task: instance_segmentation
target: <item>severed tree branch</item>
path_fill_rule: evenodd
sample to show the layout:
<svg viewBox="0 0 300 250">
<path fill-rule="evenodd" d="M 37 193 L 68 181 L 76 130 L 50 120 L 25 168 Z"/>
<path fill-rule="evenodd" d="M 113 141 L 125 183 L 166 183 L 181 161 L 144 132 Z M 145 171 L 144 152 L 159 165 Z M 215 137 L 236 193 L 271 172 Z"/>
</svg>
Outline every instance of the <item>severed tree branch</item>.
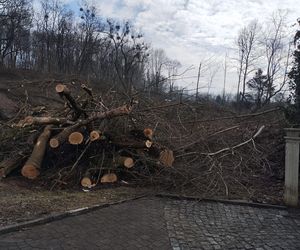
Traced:
<svg viewBox="0 0 300 250">
<path fill-rule="evenodd" d="M 254 142 L 254 139 L 261 134 L 261 133 L 265 127 L 264 125 L 262 126 L 261 126 L 257 132 L 249 139 L 243 142 L 232 147 L 230 147 L 224 148 L 218 151 L 211 153 L 201 153 L 201 155 L 214 156 L 223 152 L 230 151 L 231 151 L 244 145 L 248 144 L 250 142 Z"/>
</svg>

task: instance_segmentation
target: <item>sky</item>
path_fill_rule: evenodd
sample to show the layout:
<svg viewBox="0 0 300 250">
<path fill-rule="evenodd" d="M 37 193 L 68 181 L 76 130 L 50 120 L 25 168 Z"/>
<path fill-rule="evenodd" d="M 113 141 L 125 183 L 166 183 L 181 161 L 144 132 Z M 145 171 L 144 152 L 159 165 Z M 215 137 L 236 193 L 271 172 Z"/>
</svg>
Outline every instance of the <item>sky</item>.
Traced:
<svg viewBox="0 0 300 250">
<path fill-rule="evenodd" d="M 101 16 L 115 18 L 121 20 L 130 20 L 138 30 L 142 32 L 146 40 L 155 48 L 161 48 L 165 50 L 168 57 L 180 61 L 182 65 L 182 71 L 189 66 L 194 65 L 194 70 L 189 71 L 186 79 L 180 81 L 179 85 L 184 86 L 191 89 L 195 88 L 198 64 L 202 60 L 212 56 L 223 62 L 226 54 L 229 58 L 234 57 L 234 42 L 240 29 L 248 23 L 255 19 L 262 21 L 266 20 L 271 17 L 272 13 L 279 9 L 288 10 L 288 22 L 291 26 L 300 15 L 300 7 L 299 0 L 185 0 L 90 0 L 89 2 L 95 5 Z M 236 69 L 230 66 L 228 71 L 226 92 L 234 92 L 237 84 L 237 76 Z M 221 92 L 223 84 L 223 70 L 221 65 L 219 69 L 211 90 L 216 93 Z M 80 4 L 79 0 L 61 0 L 74 9 Z M 206 85 L 207 78 L 203 77 L 200 85 Z"/>
</svg>

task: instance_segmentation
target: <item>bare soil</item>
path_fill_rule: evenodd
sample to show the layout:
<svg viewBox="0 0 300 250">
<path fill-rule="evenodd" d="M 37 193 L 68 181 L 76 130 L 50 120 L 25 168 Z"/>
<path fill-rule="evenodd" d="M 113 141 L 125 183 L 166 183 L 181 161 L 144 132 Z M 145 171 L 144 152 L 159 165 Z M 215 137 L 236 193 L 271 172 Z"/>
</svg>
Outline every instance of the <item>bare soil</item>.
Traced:
<svg viewBox="0 0 300 250">
<path fill-rule="evenodd" d="M 150 193 L 150 190 L 145 188 L 119 187 L 111 187 L 85 192 L 83 190 L 63 191 L 49 191 L 31 183 L 21 177 L 13 177 L 0 181 L 0 227 L 22 222 L 41 217 L 83 207 L 89 207 L 94 205 L 110 203 L 136 197 Z"/>
</svg>

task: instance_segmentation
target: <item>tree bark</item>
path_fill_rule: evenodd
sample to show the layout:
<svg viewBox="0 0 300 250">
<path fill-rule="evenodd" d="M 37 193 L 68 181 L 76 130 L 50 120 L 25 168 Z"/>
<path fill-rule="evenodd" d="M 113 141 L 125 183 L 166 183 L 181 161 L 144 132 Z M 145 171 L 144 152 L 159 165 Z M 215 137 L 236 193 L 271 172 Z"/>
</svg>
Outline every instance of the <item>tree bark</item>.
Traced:
<svg viewBox="0 0 300 250">
<path fill-rule="evenodd" d="M 128 169 L 133 167 L 134 166 L 134 162 L 133 158 L 130 157 L 120 156 L 118 157 L 117 157 L 116 161 L 118 165 L 123 166 L 126 168 L 128 168 Z"/>
<path fill-rule="evenodd" d="M 90 139 L 91 141 L 95 141 L 100 139 L 102 134 L 101 132 L 97 130 L 94 130 L 90 132 Z"/>
<path fill-rule="evenodd" d="M 47 125 L 51 124 L 55 125 L 68 124 L 70 125 L 75 123 L 65 118 L 53 117 L 38 117 L 28 116 L 23 120 L 19 121 L 19 123 L 15 126 L 20 127 L 24 127 L 34 125 Z"/>
<path fill-rule="evenodd" d="M 50 144 L 51 148 L 55 148 L 59 147 L 62 143 L 66 141 L 70 134 L 74 132 L 80 128 L 84 126 L 86 126 L 90 123 L 96 120 L 106 119 L 110 119 L 115 117 L 120 116 L 128 115 L 131 111 L 131 106 L 125 105 L 105 112 L 100 113 L 96 113 L 89 118 L 78 122 L 73 125 L 66 128 L 53 138 L 50 140 Z"/>
<path fill-rule="evenodd" d="M 106 174 L 102 176 L 100 182 L 103 183 L 112 183 L 117 182 L 118 179 L 116 174 L 112 173 L 108 173 L 110 174 Z"/>
<path fill-rule="evenodd" d="M 0 164 L 0 179 L 3 178 L 4 178 L 8 175 L 14 170 L 18 168 L 22 163 L 22 162 L 27 156 L 23 153 L 25 152 L 18 152 L 12 159 L 10 156 L 10 158 L 3 160 Z"/>
<path fill-rule="evenodd" d="M 68 102 L 72 109 L 74 110 L 75 114 L 74 120 L 76 120 L 82 115 L 80 114 L 84 114 L 84 115 L 86 119 L 87 115 L 85 111 L 80 107 L 77 104 L 74 98 L 72 97 L 71 92 L 66 85 L 62 84 L 57 84 L 55 88 L 57 93 L 62 97 L 66 97 L 65 98 Z"/>
<path fill-rule="evenodd" d="M 34 147 L 33 151 L 31 155 L 23 167 L 21 172 L 24 177 L 31 179 L 35 179 L 39 176 L 40 172 L 41 165 L 46 149 L 47 143 L 51 135 L 51 129 L 52 125 L 47 125 L 49 126 L 46 126 L 43 132 L 39 137 Z"/>
<path fill-rule="evenodd" d="M 158 158 L 159 162 L 162 164 L 167 167 L 171 167 L 172 166 L 175 159 L 174 158 L 173 151 L 157 143 L 153 143 L 152 147 L 149 150 L 149 154 L 153 157 Z"/>
<path fill-rule="evenodd" d="M 152 144 L 153 143 L 149 140 L 143 141 L 139 141 L 133 140 L 127 139 L 129 140 L 116 141 L 118 140 L 112 140 L 110 143 L 120 147 L 132 148 L 139 149 L 146 149 L 151 148 Z"/>
</svg>

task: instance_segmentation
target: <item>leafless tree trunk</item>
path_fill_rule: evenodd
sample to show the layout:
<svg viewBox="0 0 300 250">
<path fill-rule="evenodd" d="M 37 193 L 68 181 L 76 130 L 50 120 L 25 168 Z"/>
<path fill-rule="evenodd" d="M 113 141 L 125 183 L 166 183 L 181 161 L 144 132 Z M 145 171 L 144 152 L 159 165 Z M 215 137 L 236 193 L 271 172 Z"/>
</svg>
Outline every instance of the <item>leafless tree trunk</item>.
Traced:
<svg viewBox="0 0 300 250">
<path fill-rule="evenodd" d="M 264 55 L 266 62 L 267 88 L 267 95 L 265 100 L 265 104 L 269 103 L 272 97 L 282 90 L 285 84 L 285 80 L 283 81 L 281 80 L 285 78 L 286 71 L 284 68 L 288 66 L 284 66 L 286 57 L 286 49 L 284 45 L 286 36 L 285 31 L 285 22 L 286 16 L 283 12 L 278 12 L 273 14 L 272 18 L 268 25 L 263 37 L 262 43 L 265 49 L 265 53 Z"/>
<path fill-rule="evenodd" d="M 240 102 L 240 87 L 242 87 L 241 94 L 242 101 L 245 101 L 246 86 L 248 75 L 254 70 L 253 68 L 254 64 L 257 59 L 257 54 L 255 54 L 255 51 L 258 40 L 258 22 L 254 21 L 240 31 L 237 42 L 239 54 L 239 67 L 238 71 L 239 77 L 238 82 L 238 86 L 237 101 Z"/>
</svg>

